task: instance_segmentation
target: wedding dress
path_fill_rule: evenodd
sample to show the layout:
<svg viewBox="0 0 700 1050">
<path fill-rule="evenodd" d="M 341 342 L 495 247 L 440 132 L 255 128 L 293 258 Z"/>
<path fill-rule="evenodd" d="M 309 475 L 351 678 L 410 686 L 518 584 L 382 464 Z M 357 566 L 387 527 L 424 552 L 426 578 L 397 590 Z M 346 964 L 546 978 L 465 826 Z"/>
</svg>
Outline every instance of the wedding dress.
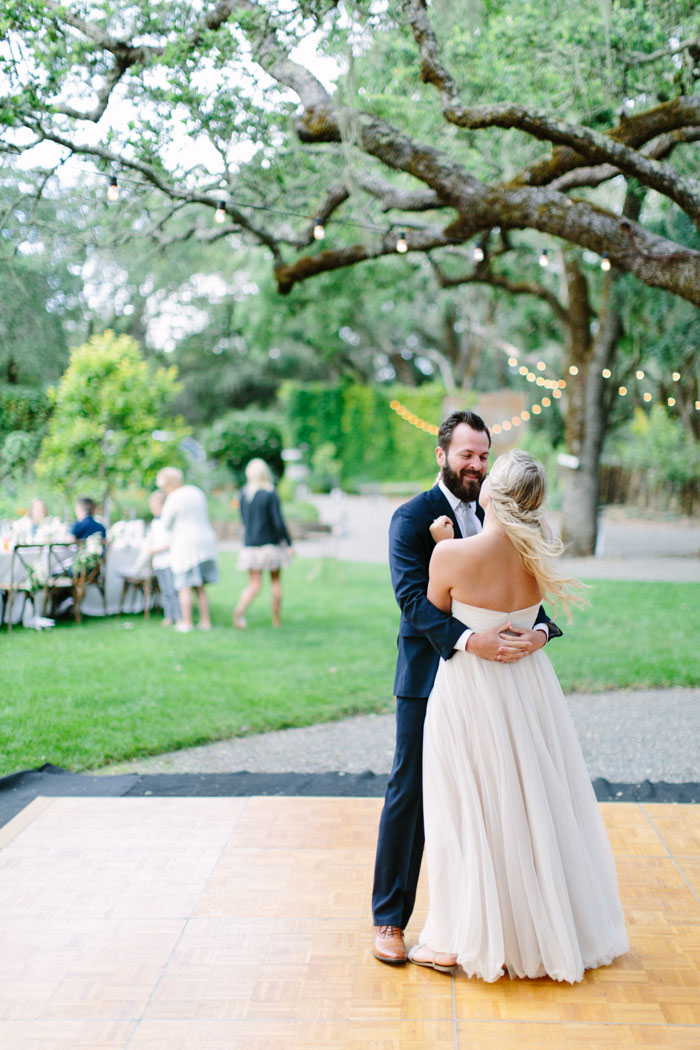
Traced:
<svg viewBox="0 0 700 1050">
<path fill-rule="evenodd" d="M 427 708 L 423 760 L 424 813 L 430 898 L 429 914 L 419 941 L 435 951 L 455 954 L 467 974 L 492 982 L 504 974 L 503 963 L 511 977 L 549 976 L 559 981 L 580 982 L 584 970 L 607 964 L 629 949 L 612 851 L 563 694 L 547 654 L 541 650 L 519 661 L 508 664 L 484 660 L 461 650 L 440 665 Z M 452 601 L 452 614 L 478 631 L 499 625 L 509 618 L 514 625 L 532 628 L 539 606 L 508 614 Z"/>
</svg>

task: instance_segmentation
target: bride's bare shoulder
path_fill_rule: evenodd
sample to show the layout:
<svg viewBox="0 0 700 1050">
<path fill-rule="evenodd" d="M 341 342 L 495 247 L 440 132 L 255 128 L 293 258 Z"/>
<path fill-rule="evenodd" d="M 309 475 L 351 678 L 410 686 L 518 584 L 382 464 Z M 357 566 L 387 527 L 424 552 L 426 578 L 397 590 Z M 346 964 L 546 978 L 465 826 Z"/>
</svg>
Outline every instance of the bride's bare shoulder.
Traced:
<svg viewBox="0 0 700 1050">
<path fill-rule="evenodd" d="M 432 555 L 432 561 L 439 565 L 444 565 L 448 563 L 453 563 L 457 560 L 461 561 L 471 561 L 480 556 L 479 536 L 474 537 L 444 540 L 437 544 Z"/>
</svg>

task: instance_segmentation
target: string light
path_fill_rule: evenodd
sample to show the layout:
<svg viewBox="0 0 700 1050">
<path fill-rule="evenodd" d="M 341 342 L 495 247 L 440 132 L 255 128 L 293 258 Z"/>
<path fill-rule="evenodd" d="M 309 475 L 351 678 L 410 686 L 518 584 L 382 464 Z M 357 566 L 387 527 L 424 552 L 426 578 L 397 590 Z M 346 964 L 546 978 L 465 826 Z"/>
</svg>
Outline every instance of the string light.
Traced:
<svg viewBox="0 0 700 1050">
<path fill-rule="evenodd" d="M 546 368 L 546 364 L 542 361 L 538 361 L 536 366 L 539 371 L 544 371 Z"/>
<path fill-rule="evenodd" d="M 108 201 L 115 202 L 119 199 L 119 189 L 116 175 L 111 174 L 107 194 Z"/>
<path fill-rule="evenodd" d="M 322 240 L 325 235 L 325 228 L 321 219 L 318 217 L 314 220 L 313 235 L 314 239 L 318 241 Z"/>
<path fill-rule="evenodd" d="M 677 400 L 673 397 L 668 397 L 667 402 L 668 406 L 671 407 L 675 406 Z"/>
<path fill-rule="evenodd" d="M 219 200 L 217 206 L 214 217 L 215 222 L 218 224 L 223 224 L 226 220 L 226 200 Z"/>
<path fill-rule="evenodd" d="M 680 373 L 678 372 L 673 372 L 672 374 L 672 378 L 674 382 L 678 382 L 680 379 Z"/>
<path fill-rule="evenodd" d="M 612 373 L 610 369 L 606 368 L 604 369 L 603 369 L 601 374 L 603 378 L 607 379 L 611 378 Z"/>
<path fill-rule="evenodd" d="M 396 251 L 402 254 L 408 252 L 408 244 L 406 235 L 406 231 L 400 231 L 398 237 L 396 244 Z"/>
<path fill-rule="evenodd" d="M 620 386 L 618 392 L 620 396 L 626 396 L 627 392 L 627 388 L 624 386 Z"/>
<path fill-rule="evenodd" d="M 646 402 L 650 402 L 652 399 L 652 394 L 649 392 L 645 392 L 643 395 L 643 400 Z"/>
<path fill-rule="evenodd" d="M 535 374 L 531 372 L 527 372 L 527 373 L 526 377 L 528 382 L 535 382 L 537 378 Z"/>
<path fill-rule="evenodd" d="M 574 376 L 578 375 L 579 371 L 578 367 L 575 365 L 571 365 L 568 370 L 570 375 Z"/>
<path fill-rule="evenodd" d="M 638 369 L 635 374 L 637 379 L 640 380 L 644 378 L 645 374 L 643 370 L 639 369 Z"/>
<path fill-rule="evenodd" d="M 559 399 L 562 397 L 562 393 L 560 389 L 557 388 L 552 391 L 552 395 L 555 399 Z"/>
<path fill-rule="evenodd" d="M 540 415 L 542 410 L 540 404 L 536 404 L 532 406 L 532 411 L 534 415 Z"/>
<path fill-rule="evenodd" d="M 509 366 L 514 367 L 516 366 L 518 362 L 518 358 L 513 356 L 512 356 L 508 358 L 508 362 Z"/>
<path fill-rule="evenodd" d="M 526 365 L 522 365 L 519 369 L 519 373 L 522 375 L 526 376 L 528 374 L 529 370 Z"/>
<path fill-rule="evenodd" d="M 539 265 L 544 268 L 545 268 L 549 265 L 548 252 L 546 249 L 543 249 L 540 254 L 539 259 Z"/>
<path fill-rule="evenodd" d="M 472 255 L 474 262 L 478 263 L 483 261 L 485 257 L 484 249 L 479 245 L 475 245 L 473 249 Z"/>
<path fill-rule="evenodd" d="M 611 270 L 611 262 L 607 252 L 602 254 L 601 263 L 601 269 L 606 272 Z"/>
<path fill-rule="evenodd" d="M 695 402 L 695 409 L 698 411 L 700 411 L 700 400 L 699 400 Z"/>
</svg>

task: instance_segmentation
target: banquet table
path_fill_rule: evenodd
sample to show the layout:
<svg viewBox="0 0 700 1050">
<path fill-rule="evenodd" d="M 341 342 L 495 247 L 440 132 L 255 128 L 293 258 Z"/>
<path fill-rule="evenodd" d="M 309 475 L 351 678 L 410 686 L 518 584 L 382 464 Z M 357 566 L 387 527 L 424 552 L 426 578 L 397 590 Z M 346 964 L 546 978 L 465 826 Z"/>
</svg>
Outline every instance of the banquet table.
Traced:
<svg viewBox="0 0 700 1050">
<path fill-rule="evenodd" d="M 118 614 L 124 575 L 132 575 L 137 567 L 141 546 L 120 542 L 107 547 L 105 567 L 107 615 Z M 34 597 L 25 598 L 23 594 L 15 594 L 12 605 L 12 622 L 31 626 L 36 616 L 44 616 L 43 601 L 43 591 L 38 591 Z M 0 622 L 5 623 L 8 600 L 7 592 L 2 586 L 10 583 L 13 554 L 11 550 L 0 550 Z M 88 584 L 81 608 L 83 616 L 104 616 L 105 604 L 101 593 L 95 585 Z M 23 550 L 24 561 L 45 564 L 50 544 L 38 543 Z M 124 613 L 141 613 L 144 609 L 143 593 L 131 590 L 123 609 Z M 23 569 L 18 574 L 18 566 L 15 562 L 15 583 L 23 582 L 27 574 Z M 73 554 L 77 548 L 67 547 L 66 551 L 73 549 Z"/>
</svg>

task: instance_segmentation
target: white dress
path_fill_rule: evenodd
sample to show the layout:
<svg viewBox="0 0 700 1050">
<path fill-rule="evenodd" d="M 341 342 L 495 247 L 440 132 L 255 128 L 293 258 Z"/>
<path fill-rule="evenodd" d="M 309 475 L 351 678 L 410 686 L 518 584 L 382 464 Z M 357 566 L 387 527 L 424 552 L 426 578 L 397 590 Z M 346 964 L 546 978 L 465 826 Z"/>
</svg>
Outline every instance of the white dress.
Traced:
<svg viewBox="0 0 700 1050">
<path fill-rule="evenodd" d="M 436 951 L 456 954 L 467 975 L 494 981 L 504 974 L 503 963 L 511 977 L 548 976 L 561 981 L 580 982 L 585 969 L 606 965 L 629 948 L 619 896 L 613 855 L 563 693 L 547 655 L 543 650 L 514 663 L 489 662 L 464 651 L 441 663 L 426 711 L 423 762 L 424 814 L 431 907 L 419 941 Z M 509 618 L 520 627 L 533 627 L 539 605 L 508 614 L 452 601 L 452 613 L 477 631 L 499 625 Z"/>
</svg>

